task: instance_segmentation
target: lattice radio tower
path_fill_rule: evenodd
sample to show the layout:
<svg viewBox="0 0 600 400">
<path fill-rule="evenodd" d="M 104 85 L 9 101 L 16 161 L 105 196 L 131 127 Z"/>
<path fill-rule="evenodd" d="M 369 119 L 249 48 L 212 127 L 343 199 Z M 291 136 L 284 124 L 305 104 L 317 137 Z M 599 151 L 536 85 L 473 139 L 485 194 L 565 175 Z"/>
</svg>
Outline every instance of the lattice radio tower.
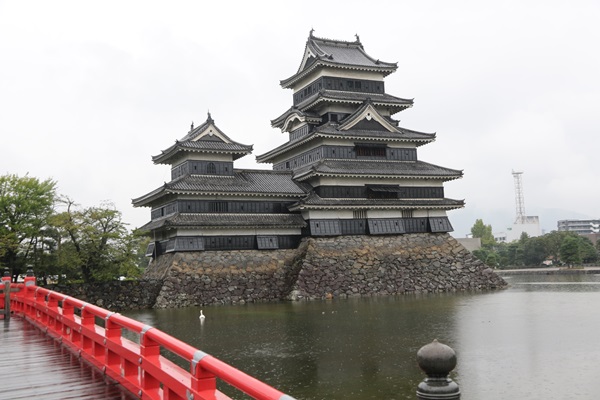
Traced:
<svg viewBox="0 0 600 400">
<path fill-rule="evenodd" d="M 526 219 L 525 216 L 524 199 L 522 183 L 522 176 L 523 172 L 518 172 L 513 170 L 512 173 L 514 179 L 515 191 L 516 216 L 515 224 L 524 224 Z"/>
</svg>

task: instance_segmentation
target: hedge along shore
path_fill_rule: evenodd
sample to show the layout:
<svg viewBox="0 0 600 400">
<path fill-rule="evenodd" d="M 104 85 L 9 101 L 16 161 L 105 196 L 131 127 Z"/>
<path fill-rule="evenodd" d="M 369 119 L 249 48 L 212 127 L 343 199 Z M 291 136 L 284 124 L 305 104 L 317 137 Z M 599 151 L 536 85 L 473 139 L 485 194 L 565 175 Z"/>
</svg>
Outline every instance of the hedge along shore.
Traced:
<svg viewBox="0 0 600 400">
<path fill-rule="evenodd" d="M 506 286 L 506 282 L 490 268 L 486 266 L 447 233 L 434 234 L 426 233 L 394 236 L 344 236 L 328 238 L 305 238 L 298 249 L 265 251 L 254 250 L 197 252 L 168 254 L 151 263 L 145 274 L 145 278 L 152 282 L 163 282 L 153 307 L 160 308 L 195 306 L 209 304 L 232 304 L 250 302 L 288 300 L 304 300 L 415 293 L 430 293 L 498 289 Z"/>
</svg>

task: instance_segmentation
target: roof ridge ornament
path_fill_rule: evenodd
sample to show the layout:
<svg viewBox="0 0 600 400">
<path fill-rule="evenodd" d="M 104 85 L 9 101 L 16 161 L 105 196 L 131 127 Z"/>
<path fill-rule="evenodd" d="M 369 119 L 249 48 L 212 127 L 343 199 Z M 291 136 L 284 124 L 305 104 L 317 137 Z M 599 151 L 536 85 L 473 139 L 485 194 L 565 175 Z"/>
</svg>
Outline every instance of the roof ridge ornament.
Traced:
<svg viewBox="0 0 600 400">
<path fill-rule="evenodd" d="M 208 109 L 207 116 L 207 122 L 214 122 L 214 120 L 212 119 L 210 111 Z"/>
</svg>

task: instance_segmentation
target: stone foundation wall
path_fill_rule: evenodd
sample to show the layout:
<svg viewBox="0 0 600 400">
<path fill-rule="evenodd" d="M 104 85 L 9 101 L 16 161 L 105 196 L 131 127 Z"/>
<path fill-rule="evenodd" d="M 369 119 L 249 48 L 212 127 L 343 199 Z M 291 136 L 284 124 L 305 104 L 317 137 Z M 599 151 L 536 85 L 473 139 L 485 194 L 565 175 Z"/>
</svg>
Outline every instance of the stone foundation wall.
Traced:
<svg viewBox="0 0 600 400">
<path fill-rule="evenodd" d="M 157 298 L 155 307 L 160 308 L 182 307 L 206 304 L 223 304 L 281 300 L 289 293 L 297 275 L 298 266 L 301 259 L 303 244 L 298 249 L 290 250 L 258 251 L 259 250 L 231 251 L 192 252 L 163 255 L 148 268 L 147 275 L 157 277 L 163 276 L 164 284 Z"/>
<path fill-rule="evenodd" d="M 181 253 L 163 255 L 150 265 L 145 276 L 164 283 L 156 300 L 155 308 L 180 307 L 208 304 L 222 304 L 282 300 L 320 299 L 353 296 L 363 296 L 493 289 L 505 287 L 506 282 L 476 258 L 448 234 L 434 234 L 429 233 L 394 236 L 345 236 L 330 238 L 305 238 L 298 249 L 292 250 L 258 251 L 228 251 Z"/>
<path fill-rule="evenodd" d="M 505 281 L 474 256 L 448 234 L 429 234 L 422 233 L 397 236 L 348 236 L 336 238 L 309 239 L 307 251 L 294 288 L 290 295 L 292 299 L 310 299 L 342 297 L 364 295 L 386 295 L 410 293 L 428 293 L 494 289 L 506 286 Z"/>
<path fill-rule="evenodd" d="M 70 284 L 66 285 L 60 284 L 50 285 L 46 286 L 47 288 L 84 301 L 112 311 L 118 311 L 128 309 L 140 309 L 153 308 L 159 292 L 164 284 L 161 280 L 140 280 L 138 281 L 120 281 L 102 282 L 91 284 Z"/>
</svg>

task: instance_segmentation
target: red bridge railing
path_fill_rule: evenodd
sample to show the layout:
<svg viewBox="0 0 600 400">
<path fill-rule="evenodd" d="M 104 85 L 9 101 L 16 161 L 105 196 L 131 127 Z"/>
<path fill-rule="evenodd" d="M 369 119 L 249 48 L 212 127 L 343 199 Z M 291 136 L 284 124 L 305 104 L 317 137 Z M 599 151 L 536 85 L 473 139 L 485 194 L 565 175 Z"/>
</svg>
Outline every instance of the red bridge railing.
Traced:
<svg viewBox="0 0 600 400">
<path fill-rule="evenodd" d="M 122 315 L 36 285 L 35 277 L 27 276 L 24 283 L 10 285 L 15 291 L 10 296 L 11 312 L 22 316 L 118 383 L 130 392 L 142 399 L 191 400 L 225 400 L 231 399 L 216 388 L 217 378 L 258 400 L 293 400 L 293 398 L 219 360 L 157 329 Z M 190 363 L 189 372 L 161 355 L 161 349 L 177 355 Z M 139 335 L 139 344 L 123 336 L 123 330 Z"/>
</svg>

